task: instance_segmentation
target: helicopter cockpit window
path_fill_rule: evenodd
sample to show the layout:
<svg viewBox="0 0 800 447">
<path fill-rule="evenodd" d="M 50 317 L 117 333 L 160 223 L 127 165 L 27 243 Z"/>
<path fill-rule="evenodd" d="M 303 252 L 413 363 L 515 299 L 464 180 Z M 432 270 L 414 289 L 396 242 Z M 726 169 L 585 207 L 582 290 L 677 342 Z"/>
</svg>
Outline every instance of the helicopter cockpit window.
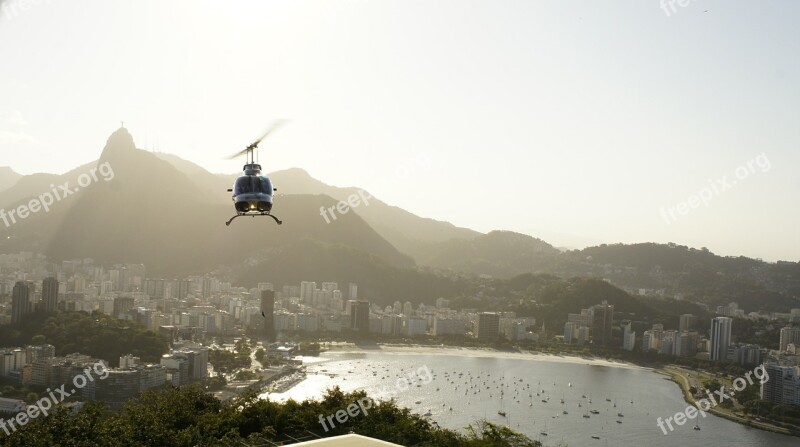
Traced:
<svg viewBox="0 0 800 447">
<path fill-rule="evenodd" d="M 238 178 L 235 185 L 234 192 L 235 195 L 245 194 L 260 193 L 272 195 L 273 189 L 271 182 L 267 177 L 255 176 L 244 176 Z"/>
</svg>

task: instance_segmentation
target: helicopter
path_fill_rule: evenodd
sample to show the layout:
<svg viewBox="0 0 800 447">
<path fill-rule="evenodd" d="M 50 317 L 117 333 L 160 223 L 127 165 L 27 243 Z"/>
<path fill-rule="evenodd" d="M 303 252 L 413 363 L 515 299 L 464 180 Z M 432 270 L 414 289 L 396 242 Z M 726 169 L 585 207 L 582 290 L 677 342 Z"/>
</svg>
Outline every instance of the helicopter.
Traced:
<svg viewBox="0 0 800 447">
<path fill-rule="evenodd" d="M 268 136 L 284 124 L 285 120 L 278 120 L 259 138 L 243 150 L 228 158 L 233 159 L 242 155 L 246 155 L 246 163 L 243 168 L 243 175 L 237 178 L 232 189 L 228 189 L 228 193 L 233 193 L 232 198 L 237 214 L 226 222 L 226 226 L 230 226 L 233 220 L 239 217 L 250 216 L 269 216 L 280 226 L 283 222 L 271 213 L 273 205 L 273 193 L 278 189 L 273 187 L 269 177 L 261 174 L 262 169 L 261 165 L 255 162 L 255 153 L 260 143 Z"/>
</svg>

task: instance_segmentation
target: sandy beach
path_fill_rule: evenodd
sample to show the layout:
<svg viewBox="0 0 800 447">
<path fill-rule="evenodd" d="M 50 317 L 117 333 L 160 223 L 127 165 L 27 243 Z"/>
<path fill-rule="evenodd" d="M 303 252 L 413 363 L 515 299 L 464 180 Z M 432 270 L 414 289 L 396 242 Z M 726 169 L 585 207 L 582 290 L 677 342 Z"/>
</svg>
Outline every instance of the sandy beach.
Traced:
<svg viewBox="0 0 800 447">
<path fill-rule="evenodd" d="M 403 345 L 381 344 L 361 346 L 351 343 L 330 343 L 324 345 L 327 353 L 361 353 L 380 352 L 384 354 L 411 355 L 441 355 L 465 357 L 475 357 L 517 359 L 552 362 L 590 365 L 625 368 L 650 370 L 652 369 L 626 362 L 609 360 L 595 357 L 588 357 L 530 352 L 514 352 L 502 351 L 489 348 L 419 345 Z"/>
</svg>

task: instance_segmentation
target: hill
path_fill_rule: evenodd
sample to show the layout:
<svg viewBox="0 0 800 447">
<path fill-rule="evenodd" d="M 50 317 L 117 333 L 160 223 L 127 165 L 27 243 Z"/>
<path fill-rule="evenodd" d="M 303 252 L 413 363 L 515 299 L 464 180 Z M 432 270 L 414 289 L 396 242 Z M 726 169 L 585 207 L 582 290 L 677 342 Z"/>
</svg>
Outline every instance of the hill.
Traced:
<svg viewBox="0 0 800 447">
<path fill-rule="evenodd" d="M 783 311 L 800 306 L 800 263 L 790 262 L 767 263 L 760 260 L 743 257 L 724 257 L 716 255 L 705 248 L 698 249 L 672 244 L 643 243 L 626 245 L 622 244 L 602 245 L 564 254 L 564 259 L 550 271 L 563 276 L 570 275 L 603 277 L 632 290 L 643 289 L 670 296 L 678 296 L 690 301 L 706 303 L 712 306 L 727 304 L 734 301 L 748 311 L 760 309 Z"/>
<path fill-rule="evenodd" d="M 22 176 L 14 171 L 9 167 L 0 167 L 0 193 L 4 191 L 14 185 Z"/>
<path fill-rule="evenodd" d="M 106 164 L 113 168 L 113 180 L 96 182 L 67 198 L 50 212 L 30 215 L 26 220 L 6 229 L 0 228 L 0 251 L 37 250 L 57 260 L 90 257 L 107 264 L 122 262 L 144 263 L 154 275 L 172 276 L 207 272 L 221 265 L 237 263 L 259 251 L 297 242 L 301 238 L 309 238 L 328 243 L 341 244 L 374 256 L 396 267 L 413 268 L 413 260 L 399 252 L 375 232 L 355 212 L 342 215 L 334 226 L 326 224 L 319 214 L 320 206 L 333 206 L 336 201 L 326 196 L 295 195 L 276 198 L 276 213 L 288 223 L 278 227 L 269 219 L 239 219 L 229 228 L 223 224 L 234 213 L 232 205 L 225 199 L 210 201 L 207 194 L 196 189 L 189 178 L 170 164 L 151 153 L 136 149 L 131 135 L 123 128 L 111 135 L 97 165 Z M 15 187 L 6 192 L 22 195 Z"/>
<path fill-rule="evenodd" d="M 417 255 L 431 243 L 446 241 L 452 239 L 470 239 L 482 234 L 469 229 L 457 227 L 447 222 L 421 217 L 397 207 L 389 205 L 377 198 L 369 200 L 369 206 L 362 206 L 355 210 L 374 230 L 399 250 L 417 259 Z M 362 190 L 357 187 L 337 187 L 326 184 L 312 177 L 303 169 L 293 168 L 270 173 L 269 176 L 281 193 L 288 195 L 325 195 L 333 198 L 337 201 L 346 201 L 348 197 Z M 217 194 L 230 187 L 237 175 L 213 174 L 193 163 L 170 154 L 157 153 L 158 157 L 168 162 L 188 176 L 199 189 Z"/>
<path fill-rule="evenodd" d="M 530 272 L 549 271 L 556 258 L 560 255 L 560 251 L 542 240 L 523 234 L 507 231 L 493 231 L 488 234 L 464 240 L 452 240 L 429 245 L 421 250 L 419 262 L 423 265 L 441 269 L 446 269 L 480 275 L 487 275 L 504 278 Z"/>
</svg>

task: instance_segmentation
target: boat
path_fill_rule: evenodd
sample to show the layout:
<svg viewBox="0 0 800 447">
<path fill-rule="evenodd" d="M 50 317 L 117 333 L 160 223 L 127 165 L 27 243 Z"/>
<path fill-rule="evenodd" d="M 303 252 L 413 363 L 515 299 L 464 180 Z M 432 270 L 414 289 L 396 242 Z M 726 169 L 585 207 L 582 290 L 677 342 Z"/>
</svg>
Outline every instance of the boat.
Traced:
<svg viewBox="0 0 800 447">
<path fill-rule="evenodd" d="M 432 413 L 429 409 L 423 416 L 429 417 L 432 416 Z"/>
<path fill-rule="evenodd" d="M 600 437 L 598 436 L 595 435 L 591 436 L 591 438 L 596 439 L 598 439 L 599 441 Z"/>
<path fill-rule="evenodd" d="M 584 413 L 582 417 L 585 418 L 590 418 L 590 415 L 586 413 Z"/>
<path fill-rule="evenodd" d="M 618 417 L 624 417 L 624 414 L 620 412 L 620 413 L 617 414 Z"/>
<path fill-rule="evenodd" d="M 621 424 L 622 424 L 622 421 L 621 420 L 617 420 L 616 423 Z"/>
<path fill-rule="evenodd" d="M 589 411 L 591 412 L 589 413 L 595 414 L 599 414 L 599 411 L 595 409 L 593 409 Z"/>
<path fill-rule="evenodd" d="M 421 404 L 421 401 L 416 401 L 415 404 Z"/>
</svg>

